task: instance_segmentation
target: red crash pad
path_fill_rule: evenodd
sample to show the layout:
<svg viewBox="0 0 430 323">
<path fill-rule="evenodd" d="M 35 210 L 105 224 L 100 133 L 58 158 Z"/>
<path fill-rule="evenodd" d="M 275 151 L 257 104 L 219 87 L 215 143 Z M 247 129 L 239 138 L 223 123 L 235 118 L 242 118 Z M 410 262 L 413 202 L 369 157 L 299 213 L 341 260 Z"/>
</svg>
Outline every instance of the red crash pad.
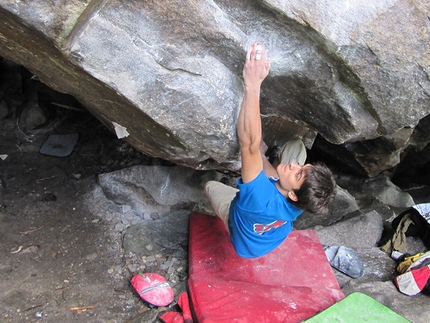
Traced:
<svg viewBox="0 0 430 323">
<path fill-rule="evenodd" d="M 316 232 L 311 230 L 293 231 L 279 247 L 267 255 L 253 259 L 241 258 L 234 251 L 224 224 L 219 218 L 208 215 L 192 213 L 190 224 L 189 263 L 189 273 L 188 286 L 190 294 L 190 302 L 196 319 L 199 323 L 220 322 L 247 322 L 252 323 L 301 322 L 324 310 L 344 297 L 324 252 Z"/>
</svg>

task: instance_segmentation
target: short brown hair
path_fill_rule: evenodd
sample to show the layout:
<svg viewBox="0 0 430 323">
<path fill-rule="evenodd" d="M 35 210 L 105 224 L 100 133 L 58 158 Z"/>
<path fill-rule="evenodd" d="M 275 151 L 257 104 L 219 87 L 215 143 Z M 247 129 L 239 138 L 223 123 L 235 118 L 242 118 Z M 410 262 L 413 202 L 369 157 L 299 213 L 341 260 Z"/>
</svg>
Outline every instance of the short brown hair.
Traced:
<svg viewBox="0 0 430 323">
<path fill-rule="evenodd" d="M 293 191 L 299 200 L 293 202 L 290 198 L 289 201 L 297 207 L 308 212 L 319 215 L 323 215 L 327 214 L 335 196 L 336 183 L 332 173 L 328 167 L 325 164 L 317 162 L 311 167 L 305 168 L 305 180 L 299 189 Z"/>
</svg>

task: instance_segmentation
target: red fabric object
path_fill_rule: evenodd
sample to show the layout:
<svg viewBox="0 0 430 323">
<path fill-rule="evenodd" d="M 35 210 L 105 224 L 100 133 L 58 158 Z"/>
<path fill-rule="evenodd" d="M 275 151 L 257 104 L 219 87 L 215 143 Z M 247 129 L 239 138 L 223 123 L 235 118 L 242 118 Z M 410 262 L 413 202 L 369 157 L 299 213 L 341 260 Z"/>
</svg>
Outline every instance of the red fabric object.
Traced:
<svg viewBox="0 0 430 323">
<path fill-rule="evenodd" d="M 190 293 L 190 300 L 196 319 L 199 323 L 226 322 L 242 322 L 277 323 L 299 322 L 309 318 L 344 298 L 343 294 L 315 231 L 293 231 L 277 249 L 262 257 L 252 259 L 242 258 L 236 254 L 231 244 L 228 233 L 223 223 L 219 218 L 207 215 L 192 213 L 190 225 L 189 260 L 189 276 L 188 285 Z"/>
<path fill-rule="evenodd" d="M 399 290 L 401 292 L 406 295 L 413 296 L 419 294 L 423 290 L 427 283 L 430 278 L 430 264 L 417 269 L 410 270 L 405 273 L 394 278 L 395 284 Z"/>
<path fill-rule="evenodd" d="M 190 308 L 188 294 L 184 292 L 182 293 L 181 293 L 178 300 L 178 304 L 181 308 L 183 313 L 183 316 L 185 323 L 193 323 L 191 310 Z"/>
<path fill-rule="evenodd" d="M 181 308 L 182 309 L 182 313 L 176 312 L 167 312 L 161 315 L 160 318 L 163 322 L 168 323 L 193 323 L 193 322 L 190 309 L 188 297 L 187 293 L 183 292 L 184 293 L 181 293 L 178 299 L 178 304 Z"/>
<path fill-rule="evenodd" d="M 155 306 L 167 306 L 173 301 L 174 297 L 174 293 L 172 289 L 164 277 L 158 274 L 154 273 L 144 273 L 142 274 L 138 274 L 132 277 L 131 284 L 136 291 L 142 299 L 151 304 Z"/>
<path fill-rule="evenodd" d="M 185 323 L 184 320 L 184 318 L 182 314 L 178 312 L 167 312 L 159 316 L 159 318 L 165 323 Z"/>
</svg>

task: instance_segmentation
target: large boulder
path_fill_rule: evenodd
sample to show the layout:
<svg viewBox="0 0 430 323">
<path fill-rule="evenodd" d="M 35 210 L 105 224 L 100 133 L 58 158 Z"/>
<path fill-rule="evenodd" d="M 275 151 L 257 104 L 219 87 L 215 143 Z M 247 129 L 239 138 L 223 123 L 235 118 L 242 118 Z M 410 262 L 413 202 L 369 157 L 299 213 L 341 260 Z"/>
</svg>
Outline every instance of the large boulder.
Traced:
<svg viewBox="0 0 430 323">
<path fill-rule="evenodd" d="M 113 131 L 136 148 L 146 154 L 197 169 L 215 169 L 238 170 L 240 166 L 235 125 L 243 91 L 241 74 L 245 49 L 256 39 L 266 43 L 271 61 L 271 71 L 262 88 L 262 116 L 265 141 L 269 144 L 281 144 L 291 137 L 301 137 L 309 149 L 319 149 L 349 168 L 365 175 L 373 176 L 398 164 L 409 145 L 421 151 L 430 141 L 429 127 L 419 126 L 430 112 L 430 41 L 428 23 L 430 4 L 418 0 L 402 1 L 387 0 L 381 1 L 290 1 L 274 0 L 250 1 L 209 0 L 123 1 L 90 1 L 86 0 L 61 2 L 43 1 L 21 2 L 2 0 L 0 4 L 0 55 L 26 67 L 42 81 L 57 91 L 71 94 Z"/>
</svg>

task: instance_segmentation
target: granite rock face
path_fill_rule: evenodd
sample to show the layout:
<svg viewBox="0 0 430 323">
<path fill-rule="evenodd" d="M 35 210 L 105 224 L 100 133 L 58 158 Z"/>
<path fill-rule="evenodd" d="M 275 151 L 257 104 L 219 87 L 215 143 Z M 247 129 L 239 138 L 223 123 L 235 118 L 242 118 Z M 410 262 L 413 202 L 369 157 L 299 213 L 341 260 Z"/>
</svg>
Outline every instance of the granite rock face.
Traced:
<svg viewBox="0 0 430 323">
<path fill-rule="evenodd" d="M 1 0 L 0 5 L 0 56 L 24 66 L 45 83 L 57 91 L 72 95 L 117 135 L 145 154 L 196 169 L 238 170 L 240 166 L 236 133 L 236 122 L 243 92 L 242 69 L 245 49 L 255 40 L 264 41 L 269 51 L 271 71 L 262 88 L 262 112 L 264 139 L 269 145 L 280 144 L 293 137 L 302 137 L 308 148 L 322 151 L 351 170 L 372 177 L 398 164 L 408 150 L 422 151 L 430 141 L 428 126 L 430 109 L 430 36 L 429 26 L 430 4 L 421 0 L 347 1 L 297 1 L 269 0 L 255 1 L 207 0 L 159 1 L 81 0 L 55 2 L 40 0 L 29 3 Z"/>
</svg>

